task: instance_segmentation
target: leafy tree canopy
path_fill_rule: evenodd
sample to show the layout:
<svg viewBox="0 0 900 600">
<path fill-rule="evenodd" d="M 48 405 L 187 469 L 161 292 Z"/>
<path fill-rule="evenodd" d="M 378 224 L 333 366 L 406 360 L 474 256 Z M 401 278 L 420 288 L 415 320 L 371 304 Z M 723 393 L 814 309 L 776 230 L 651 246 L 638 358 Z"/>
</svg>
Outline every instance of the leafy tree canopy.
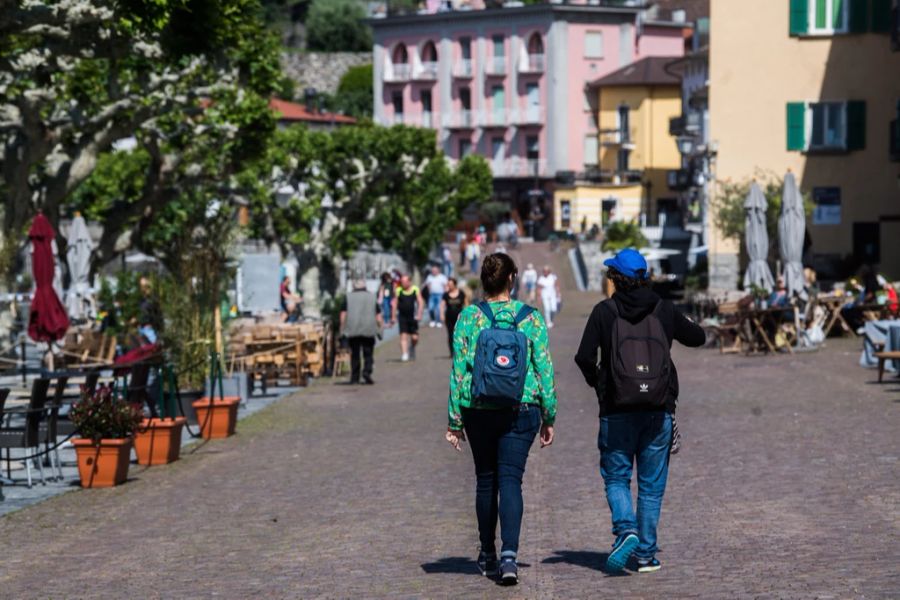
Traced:
<svg viewBox="0 0 900 600">
<path fill-rule="evenodd" d="M 366 52 L 371 50 L 373 41 L 370 28 L 361 21 L 367 17 L 364 8 L 358 0 L 313 0 L 306 21 L 308 39 L 307 44 L 309 50 L 332 52 L 344 51 L 355 52 Z"/>
</svg>

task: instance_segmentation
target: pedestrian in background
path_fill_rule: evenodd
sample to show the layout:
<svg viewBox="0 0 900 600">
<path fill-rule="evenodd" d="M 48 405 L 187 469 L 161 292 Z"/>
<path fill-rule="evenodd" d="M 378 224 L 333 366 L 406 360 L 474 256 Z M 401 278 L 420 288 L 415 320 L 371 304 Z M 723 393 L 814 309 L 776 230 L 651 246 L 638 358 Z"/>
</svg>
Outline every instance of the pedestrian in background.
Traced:
<svg viewBox="0 0 900 600">
<path fill-rule="evenodd" d="M 387 323 L 391 322 L 393 317 L 392 312 L 392 304 L 396 285 L 393 280 L 392 275 L 388 272 L 383 272 L 380 280 L 379 287 L 377 291 L 377 298 L 381 311 L 382 319 Z"/>
<path fill-rule="evenodd" d="M 536 298 L 536 291 L 538 276 L 538 274 L 532 263 L 528 263 L 522 274 L 522 283 L 524 284 L 526 293 L 526 299 L 528 303 L 534 305 Z"/>
<path fill-rule="evenodd" d="M 440 314 L 441 303 L 445 292 L 447 291 L 447 284 L 448 280 L 447 276 L 442 273 L 440 267 L 433 265 L 431 269 L 431 273 L 427 276 L 424 282 L 428 293 L 427 304 L 430 318 L 429 327 L 442 327 L 442 322 Z"/>
<path fill-rule="evenodd" d="M 669 460 L 673 439 L 673 421 L 679 386 L 670 350 L 673 339 L 693 348 L 705 344 L 705 332 L 675 308 L 671 301 L 663 300 L 650 289 L 647 262 L 636 250 L 626 249 L 604 262 L 616 289 L 612 298 L 597 304 L 589 316 L 575 360 L 589 386 L 595 389 L 599 401 L 600 423 L 598 442 L 600 453 L 600 469 L 612 518 L 613 548 L 605 564 L 608 571 L 621 571 L 633 553 L 637 557 L 638 572 L 645 573 L 661 569 L 657 554 L 657 528 L 667 480 Z M 630 482 L 635 462 L 638 475 L 637 512 L 633 509 Z"/>
<path fill-rule="evenodd" d="M 542 275 L 537 280 L 537 285 L 540 290 L 540 295 L 546 323 L 548 328 L 553 328 L 553 320 L 558 310 L 558 304 L 561 294 L 559 287 L 558 278 L 552 271 L 548 264 L 543 267 Z"/>
<path fill-rule="evenodd" d="M 419 322 L 422 318 L 424 304 L 422 296 L 418 287 L 413 285 L 409 275 L 401 275 L 400 284 L 395 291 L 392 309 L 393 318 L 392 323 L 396 322 L 399 327 L 399 335 L 402 355 L 400 361 L 405 362 L 415 359 L 415 351 L 418 340 L 418 330 Z"/>
<path fill-rule="evenodd" d="M 467 243 L 465 253 L 466 259 L 469 264 L 470 272 L 473 274 L 478 272 L 478 266 L 481 252 L 479 243 L 478 243 L 476 234 L 476 237 Z"/>
<path fill-rule="evenodd" d="M 361 374 L 363 383 L 370 385 L 374 383 L 372 378 L 373 370 L 375 340 L 382 326 L 381 310 L 375 295 L 367 290 L 365 280 L 358 279 L 353 282 L 353 289 L 347 296 L 343 303 L 340 315 L 340 328 L 343 335 L 347 337 L 351 354 L 351 369 L 350 384 L 359 384 Z M 360 359 L 361 355 L 363 364 L 361 369 Z"/>
<path fill-rule="evenodd" d="M 445 438 L 456 450 L 467 437 L 471 446 L 476 472 L 476 511 L 480 542 L 477 564 L 484 575 L 500 574 L 502 584 L 518 583 L 518 546 L 524 507 L 521 486 L 529 450 L 539 430 L 542 448 L 553 443 L 557 402 L 553 366 L 549 351 L 547 330 L 540 314 L 529 306 L 510 298 L 510 290 L 517 273 L 516 265 L 508 255 L 495 253 L 487 256 L 480 272 L 485 301 L 464 309 L 455 327 L 453 359 L 448 402 L 449 425 Z M 499 518 L 502 542 L 499 560 L 496 549 L 496 529 Z M 500 344 L 501 337 L 515 342 L 511 345 Z"/>
<path fill-rule="evenodd" d="M 453 268 L 452 253 L 449 246 L 444 245 L 441 248 L 442 266 L 444 275 L 449 278 L 453 275 Z"/>
<path fill-rule="evenodd" d="M 467 295 L 459 288 L 456 278 L 450 277 L 448 280 L 447 291 L 443 294 L 441 306 L 441 319 L 445 323 L 447 331 L 448 342 L 451 358 L 453 357 L 453 335 L 455 326 L 459 316 L 468 303 Z"/>
</svg>

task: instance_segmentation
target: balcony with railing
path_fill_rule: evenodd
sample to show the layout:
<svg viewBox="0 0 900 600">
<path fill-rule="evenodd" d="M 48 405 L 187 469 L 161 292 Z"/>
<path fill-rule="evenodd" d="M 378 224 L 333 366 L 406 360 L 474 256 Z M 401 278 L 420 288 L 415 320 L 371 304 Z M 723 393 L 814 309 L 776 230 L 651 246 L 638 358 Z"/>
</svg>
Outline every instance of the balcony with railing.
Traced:
<svg viewBox="0 0 900 600">
<path fill-rule="evenodd" d="M 431 128 L 436 128 L 437 120 L 435 117 L 433 112 L 429 111 L 425 111 L 418 115 L 417 116 L 416 121 L 416 125 L 420 127 L 432 129 Z"/>
<path fill-rule="evenodd" d="M 544 124 L 545 120 L 545 111 L 543 106 L 528 106 L 523 108 L 519 108 L 514 111 L 511 120 L 513 124 L 521 126 L 540 126 Z"/>
<path fill-rule="evenodd" d="M 510 119 L 511 113 L 504 108 L 494 108 L 478 112 L 478 125 L 485 128 L 500 127 L 505 127 L 511 124 L 511 120 Z"/>
<path fill-rule="evenodd" d="M 411 72 L 411 65 L 407 63 L 393 63 L 386 71 L 384 81 L 390 83 L 406 82 L 410 80 Z"/>
<path fill-rule="evenodd" d="M 506 75 L 506 56 L 493 56 L 487 60 L 486 71 L 487 75 L 492 76 L 502 76 Z"/>
<path fill-rule="evenodd" d="M 437 79 L 438 75 L 438 61 L 424 61 L 414 74 L 413 79 L 420 81 L 432 81 Z"/>
<path fill-rule="evenodd" d="M 612 129 L 603 129 L 599 131 L 601 145 L 606 146 L 616 146 L 625 149 L 634 149 L 635 145 L 633 141 L 631 131 L 625 128 L 616 128 Z"/>
<path fill-rule="evenodd" d="M 510 157 L 502 159 L 495 159 L 490 161 L 492 172 L 495 177 L 544 177 L 549 176 L 545 159 L 528 159 L 520 156 L 518 157 Z"/>
<path fill-rule="evenodd" d="M 519 68 L 519 73 L 535 73 L 533 74 L 543 73 L 545 69 L 545 55 L 542 53 L 534 53 L 529 54 L 520 61 Z"/>
<path fill-rule="evenodd" d="M 458 59 L 453 67 L 453 77 L 464 79 L 472 78 L 474 74 L 473 63 L 471 59 Z"/>
<path fill-rule="evenodd" d="M 450 129 L 471 129 L 475 127 L 475 121 L 473 113 L 471 110 L 457 110 L 443 114 L 442 122 L 444 127 Z"/>
</svg>

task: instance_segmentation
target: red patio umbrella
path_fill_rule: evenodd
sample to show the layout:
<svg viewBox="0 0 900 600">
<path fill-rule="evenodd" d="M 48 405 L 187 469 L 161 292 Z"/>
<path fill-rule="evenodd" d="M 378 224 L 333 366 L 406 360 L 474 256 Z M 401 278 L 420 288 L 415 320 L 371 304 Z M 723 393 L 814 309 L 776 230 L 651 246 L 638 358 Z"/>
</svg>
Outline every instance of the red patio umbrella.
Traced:
<svg viewBox="0 0 900 600">
<path fill-rule="evenodd" d="M 69 320 L 61 302 L 53 287 L 53 282 L 55 266 L 52 243 L 55 238 L 55 233 L 49 221 L 42 213 L 38 213 L 34 219 L 28 235 L 32 245 L 32 262 L 35 291 L 30 308 L 28 334 L 34 340 L 40 342 L 51 342 L 61 339 L 65 334 L 69 326 Z"/>
</svg>

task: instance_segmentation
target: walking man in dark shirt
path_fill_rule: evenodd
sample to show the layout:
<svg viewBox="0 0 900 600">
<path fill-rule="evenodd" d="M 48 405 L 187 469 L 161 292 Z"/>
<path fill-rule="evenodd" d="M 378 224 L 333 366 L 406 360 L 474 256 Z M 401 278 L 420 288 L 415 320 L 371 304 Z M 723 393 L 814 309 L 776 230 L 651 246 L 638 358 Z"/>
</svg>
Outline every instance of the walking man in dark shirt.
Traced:
<svg viewBox="0 0 900 600">
<path fill-rule="evenodd" d="M 360 383 L 360 353 L 363 357 L 362 380 L 364 384 L 373 384 L 372 374 L 373 370 L 375 340 L 382 325 L 382 319 L 379 307 L 374 294 L 368 291 L 364 280 L 358 278 L 353 285 L 353 291 L 348 294 L 340 314 L 340 323 L 342 333 L 347 336 L 351 353 L 351 373 L 350 384 Z"/>
<path fill-rule="evenodd" d="M 659 570 L 660 564 L 657 558 L 657 527 L 667 479 L 669 455 L 673 436 L 672 424 L 678 392 L 677 373 L 668 353 L 673 339 L 693 348 L 705 342 L 705 332 L 650 289 L 646 261 L 636 250 L 626 249 L 604 263 L 616 290 L 612 298 L 595 305 L 587 322 L 575 360 L 589 385 L 596 390 L 600 407 L 600 429 L 598 439 L 601 472 L 612 517 L 612 531 L 616 539 L 606 565 L 609 571 L 621 571 L 632 554 L 636 557 L 638 571 L 644 573 Z M 637 511 L 633 510 L 630 483 L 635 461 L 637 465 L 638 492 Z"/>
</svg>

